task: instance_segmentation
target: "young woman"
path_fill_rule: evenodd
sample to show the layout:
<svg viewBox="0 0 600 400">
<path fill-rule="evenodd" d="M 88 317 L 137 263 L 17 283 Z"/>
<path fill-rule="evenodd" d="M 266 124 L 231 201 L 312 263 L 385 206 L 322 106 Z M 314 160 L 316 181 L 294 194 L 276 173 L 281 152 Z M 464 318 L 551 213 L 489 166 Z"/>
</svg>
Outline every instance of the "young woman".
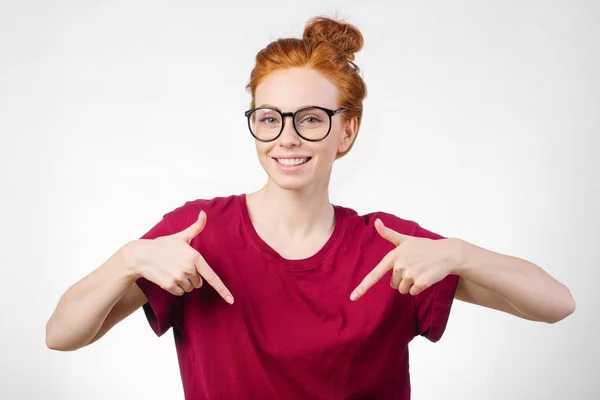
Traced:
<svg viewBox="0 0 600 400">
<path fill-rule="evenodd" d="M 442 337 L 454 298 L 510 313 L 525 319 L 553 323 L 573 313 L 575 305 L 568 289 L 530 261 L 495 253 L 456 238 L 445 238 L 412 222 L 381 211 L 361 216 L 351 209 L 329 203 L 328 185 L 334 161 L 350 151 L 359 130 L 366 87 L 353 60 L 362 45 L 362 36 L 354 26 L 326 18 L 314 18 L 306 26 L 302 40 L 291 38 L 276 40 L 258 53 L 248 88 L 252 95 L 251 109 L 246 112 L 250 134 L 254 135 L 258 157 L 269 178 L 265 186 L 253 193 L 190 201 L 170 212 L 142 238 L 126 244 L 106 262 L 65 292 L 47 325 L 47 346 L 59 350 L 74 350 L 93 343 L 142 305 L 153 332 L 160 336 L 173 329 L 186 399 L 410 399 L 408 343 L 419 334 L 435 342 Z"/>
</svg>

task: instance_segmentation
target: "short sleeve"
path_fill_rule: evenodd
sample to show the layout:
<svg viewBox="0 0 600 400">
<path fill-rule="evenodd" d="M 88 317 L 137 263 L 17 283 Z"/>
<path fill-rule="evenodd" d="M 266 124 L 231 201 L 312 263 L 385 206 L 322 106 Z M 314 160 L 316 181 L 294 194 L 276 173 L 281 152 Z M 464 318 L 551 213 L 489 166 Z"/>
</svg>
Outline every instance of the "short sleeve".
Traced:
<svg viewBox="0 0 600 400">
<path fill-rule="evenodd" d="M 414 297 L 416 314 L 417 334 L 425 337 L 432 342 L 437 342 L 442 336 L 445 330 L 454 298 L 459 278 L 457 275 L 449 275 L 440 281 L 424 290 Z M 423 228 L 417 224 L 414 236 L 427 238 L 436 240 L 445 238 L 444 237 Z"/>
<path fill-rule="evenodd" d="M 145 295 L 148 301 L 143 307 L 145 315 L 151 327 L 157 336 L 161 336 L 173 327 L 182 332 L 183 330 L 183 297 L 174 295 L 152 282 L 144 278 L 140 278 L 135 282 Z M 139 239 L 153 239 L 175 233 L 175 229 L 171 228 L 166 214 L 163 219 Z"/>
</svg>

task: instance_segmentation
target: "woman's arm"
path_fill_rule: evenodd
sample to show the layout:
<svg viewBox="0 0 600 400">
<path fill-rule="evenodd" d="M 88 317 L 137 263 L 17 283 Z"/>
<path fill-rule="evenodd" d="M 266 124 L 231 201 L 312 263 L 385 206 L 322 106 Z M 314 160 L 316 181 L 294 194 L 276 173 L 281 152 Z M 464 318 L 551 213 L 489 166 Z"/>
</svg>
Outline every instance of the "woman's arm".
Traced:
<svg viewBox="0 0 600 400">
<path fill-rule="evenodd" d="M 201 255 L 190 243 L 204 228 L 206 221 L 206 213 L 202 211 L 195 222 L 179 232 L 169 233 L 156 229 L 151 234 L 156 238 L 135 240 L 125 245 L 102 265 L 69 289 L 62 297 L 46 327 L 46 340 L 48 348 L 60 350 L 75 350 L 96 341 L 115 325 L 147 302 L 146 296 L 136 283 L 140 277 L 153 283 L 172 295 L 181 296 L 201 287 L 204 280 L 213 287 L 225 301 L 232 305 L 234 301 L 231 293 Z"/>
<path fill-rule="evenodd" d="M 453 273 L 460 276 L 459 282 L 455 297 L 460 300 L 487 307 L 507 312 L 525 319 L 550 323 L 558 322 L 574 312 L 575 308 L 575 303 L 568 288 L 539 267 L 529 261 L 487 250 L 460 239 L 451 239 L 456 242 L 458 259 L 457 266 Z"/>
<path fill-rule="evenodd" d="M 146 298 L 141 290 L 135 284 L 136 274 L 131 267 L 130 258 L 128 251 L 129 243 L 118 251 L 99 267 L 67 290 L 60 300 L 53 314 L 46 325 L 46 344 L 50 349 L 66 351 L 75 350 L 85 346 L 96 340 L 107 332 L 110 328 L 147 302 Z"/>
</svg>

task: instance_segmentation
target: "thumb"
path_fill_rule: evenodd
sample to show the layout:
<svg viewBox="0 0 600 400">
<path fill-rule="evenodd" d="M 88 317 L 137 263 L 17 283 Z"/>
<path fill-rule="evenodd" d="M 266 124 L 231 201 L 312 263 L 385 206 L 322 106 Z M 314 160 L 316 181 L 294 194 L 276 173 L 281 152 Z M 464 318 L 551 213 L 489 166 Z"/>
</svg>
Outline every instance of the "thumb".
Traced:
<svg viewBox="0 0 600 400">
<path fill-rule="evenodd" d="M 178 232 L 173 235 L 184 240 L 189 244 L 198 234 L 202 232 L 205 226 L 207 217 L 205 212 L 201 211 L 198 216 L 198 219 L 191 225 L 182 231 Z"/>
<path fill-rule="evenodd" d="M 412 237 L 410 236 L 404 235 L 389 228 L 385 226 L 381 220 L 378 217 L 375 222 L 375 227 L 378 233 L 385 239 L 397 246 L 398 246 L 406 240 Z"/>
</svg>

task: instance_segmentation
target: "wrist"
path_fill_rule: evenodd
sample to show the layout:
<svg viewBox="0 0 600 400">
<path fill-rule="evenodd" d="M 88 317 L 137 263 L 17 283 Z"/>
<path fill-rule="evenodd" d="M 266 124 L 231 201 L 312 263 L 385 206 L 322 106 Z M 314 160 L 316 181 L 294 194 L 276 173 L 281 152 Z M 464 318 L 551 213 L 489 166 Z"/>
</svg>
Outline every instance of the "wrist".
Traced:
<svg viewBox="0 0 600 400">
<path fill-rule="evenodd" d="M 451 257 L 452 261 L 451 274 L 460 276 L 466 272 L 467 266 L 467 255 L 469 243 L 461 239 L 455 238 L 450 238 L 451 244 L 452 242 Z"/>
<path fill-rule="evenodd" d="M 141 272 L 139 255 L 140 253 L 139 249 L 140 241 L 138 240 L 134 240 L 127 243 L 120 249 L 118 253 L 120 260 L 119 264 L 123 267 L 123 271 L 126 278 L 130 280 L 134 283 L 135 281 L 143 276 Z"/>
</svg>

